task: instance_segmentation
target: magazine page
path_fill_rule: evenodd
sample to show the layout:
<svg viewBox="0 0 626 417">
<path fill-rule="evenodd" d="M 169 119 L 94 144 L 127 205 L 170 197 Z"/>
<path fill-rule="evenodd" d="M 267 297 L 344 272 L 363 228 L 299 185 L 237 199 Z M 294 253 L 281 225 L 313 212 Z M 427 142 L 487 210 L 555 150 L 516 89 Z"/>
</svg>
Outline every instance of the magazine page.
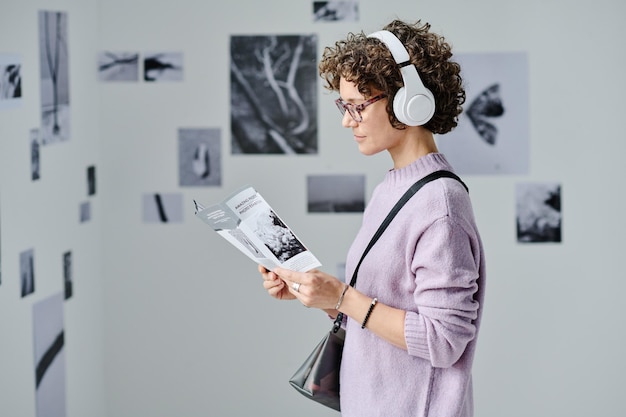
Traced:
<svg viewBox="0 0 626 417">
<path fill-rule="evenodd" d="M 250 186 L 244 186 L 219 203 L 206 208 L 194 200 L 196 207 L 196 216 L 210 226 L 220 235 L 256 263 L 263 265 L 266 269 L 271 270 L 279 266 L 290 270 L 305 271 L 321 266 L 319 260 L 309 251 L 256 190 Z"/>
</svg>

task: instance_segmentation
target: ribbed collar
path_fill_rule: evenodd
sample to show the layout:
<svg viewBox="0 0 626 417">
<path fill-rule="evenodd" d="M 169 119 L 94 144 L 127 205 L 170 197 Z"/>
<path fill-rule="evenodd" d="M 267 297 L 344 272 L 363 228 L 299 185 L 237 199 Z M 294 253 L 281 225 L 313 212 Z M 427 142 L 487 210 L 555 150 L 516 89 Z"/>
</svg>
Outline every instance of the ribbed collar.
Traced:
<svg viewBox="0 0 626 417">
<path fill-rule="evenodd" d="M 413 183 L 424 176 L 441 169 L 446 169 L 452 171 L 452 168 L 445 157 L 442 153 L 429 153 L 410 164 L 400 169 L 392 169 L 387 172 L 384 179 L 384 183 L 388 186 L 395 187 L 403 186 L 404 187 Z"/>
</svg>

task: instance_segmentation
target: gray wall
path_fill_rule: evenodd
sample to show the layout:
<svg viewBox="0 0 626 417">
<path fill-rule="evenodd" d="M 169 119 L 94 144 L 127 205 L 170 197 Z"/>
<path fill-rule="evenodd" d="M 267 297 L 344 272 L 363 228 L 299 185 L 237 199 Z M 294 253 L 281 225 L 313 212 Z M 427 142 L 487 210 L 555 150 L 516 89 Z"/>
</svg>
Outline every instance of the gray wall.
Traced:
<svg viewBox="0 0 626 417">
<path fill-rule="evenodd" d="M 474 373 L 477 416 L 623 416 L 626 410 L 620 399 L 626 365 L 622 295 L 626 289 L 620 258 L 626 224 L 616 211 L 625 204 L 620 182 L 624 175 L 622 129 L 626 29 L 621 21 L 626 8 L 623 2 L 606 0 L 576 4 L 564 0 L 411 2 L 361 0 L 359 23 L 312 23 L 310 3 L 284 0 L 220 2 L 219 7 L 200 0 L 159 1 L 135 0 L 27 2 L 13 0 L 4 6 L 0 19 L 0 51 L 22 54 L 25 97 L 21 108 L 0 112 L 0 181 L 2 273 L 0 292 L 0 415 L 33 417 L 32 303 L 61 290 L 60 255 L 69 248 L 75 253 L 75 295 L 65 303 L 68 416 L 145 416 L 336 415 L 298 395 L 286 381 L 330 324 L 322 313 L 292 303 L 280 303 L 266 296 L 254 265 L 193 216 L 192 198 L 211 204 L 245 182 L 254 185 L 332 273 L 342 260 L 361 219 L 358 214 L 314 215 L 305 213 L 306 174 L 366 174 L 368 196 L 391 164 L 388 156 L 362 157 L 341 124 L 331 97 L 319 88 L 319 154 L 304 156 L 230 155 L 228 46 L 230 34 L 318 34 L 318 51 L 349 31 L 374 31 L 394 17 L 427 20 L 453 44 L 456 52 L 528 51 L 530 70 L 530 174 L 522 176 L 466 176 L 487 251 L 489 277 L 485 314 Z M 42 148 L 42 181 L 29 181 L 28 130 L 39 124 L 37 10 L 44 8 L 69 12 L 72 140 Z M 515 237 L 515 183 L 528 181 L 554 181 L 563 184 L 563 244 L 519 245 Z M 96 55 L 101 50 L 136 51 L 171 50 L 184 52 L 185 80 L 180 84 L 104 84 L 97 82 Z M 221 188 L 179 188 L 176 129 L 183 127 L 221 128 L 224 176 Z M 184 222 L 160 226 L 141 222 L 142 194 L 149 192 L 178 192 L 184 194 Z M 19 294 L 19 251 L 35 247 L 37 284 L 35 294 L 22 299 Z M 92 199 L 93 221 L 78 225 L 78 203 L 84 200 L 84 169 L 97 164 L 98 192 Z"/>
</svg>

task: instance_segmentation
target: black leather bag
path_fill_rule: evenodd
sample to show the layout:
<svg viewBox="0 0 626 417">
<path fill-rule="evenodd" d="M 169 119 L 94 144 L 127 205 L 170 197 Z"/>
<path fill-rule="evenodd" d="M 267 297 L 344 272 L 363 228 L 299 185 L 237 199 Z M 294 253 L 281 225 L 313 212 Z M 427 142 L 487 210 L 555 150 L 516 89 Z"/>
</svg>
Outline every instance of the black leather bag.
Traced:
<svg viewBox="0 0 626 417">
<path fill-rule="evenodd" d="M 340 412 L 339 389 L 339 374 L 345 337 L 345 330 L 341 326 L 343 319 L 343 313 L 339 313 L 333 324 L 333 328 L 326 334 L 289 381 L 296 390 L 308 398 Z M 422 186 L 431 181 L 442 177 L 453 178 L 460 182 L 467 190 L 466 186 L 461 179 L 452 172 L 442 170 L 431 173 L 418 181 L 410 187 L 392 209 L 379 227 L 364 251 L 354 271 L 350 284 L 353 288 L 357 278 L 357 273 L 364 258 L 374 244 L 400 209 Z"/>
<path fill-rule="evenodd" d="M 333 328 L 325 335 L 301 366 L 290 379 L 290 383 L 294 388 L 305 396 L 326 406 L 334 409 L 340 412 L 339 395 L 339 371 L 342 357 L 345 332 L 344 328 L 338 328 L 336 333 Z"/>
</svg>

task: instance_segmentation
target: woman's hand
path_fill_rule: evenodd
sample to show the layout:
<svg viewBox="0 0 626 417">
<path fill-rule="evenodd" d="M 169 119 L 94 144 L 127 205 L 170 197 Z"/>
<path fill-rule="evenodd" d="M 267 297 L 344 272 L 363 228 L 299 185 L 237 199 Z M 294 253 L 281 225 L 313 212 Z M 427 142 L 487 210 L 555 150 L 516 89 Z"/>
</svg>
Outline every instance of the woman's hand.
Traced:
<svg viewBox="0 0 626 417">
<path fill-rule="evenodd" d="M 267 291 L 269 295 L 277 299 L 282 300 L 292 300 L 297 298 L 290 292 L 288 285 L 273 272 L 269 271 L 263 266 L 259 264 L 258 269 L 262 276 L 263 280 L 263 286 Z"/>
<path fill-rule="evenodd" d="M 318 270 L 314 270 L 306 272 L 298 272 L 281 268 L 275 268 L 272 272 L 268 272 L 264 285 L 270 294 L 277 298 L 286 299 L 291 299 L 296 298 L 303 304 L 308 307 L 318 308 L 327 311 L 334 309 L 343 290 L 345 285 L 342 281 L 333 276 Z M 281 296 L 277 297 L 273 292 Z M 281 281 L 277 284 L 275 280 Z"/>
</svg>

